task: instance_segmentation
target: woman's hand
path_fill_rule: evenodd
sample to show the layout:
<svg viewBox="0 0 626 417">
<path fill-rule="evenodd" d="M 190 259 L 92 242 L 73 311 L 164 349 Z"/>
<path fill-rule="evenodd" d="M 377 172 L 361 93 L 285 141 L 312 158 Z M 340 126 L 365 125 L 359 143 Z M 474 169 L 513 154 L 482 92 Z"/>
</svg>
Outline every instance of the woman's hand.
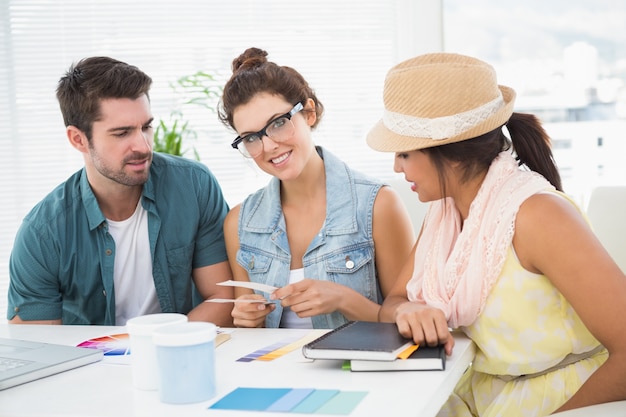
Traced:
<svg viewBox="0 0 626 417">
<path fill-rule="evenodd" d="M 331 282 L 312 279 L 305 279 L 296 283 L 287 285 L 275 291 L 271 295 L 270 299 L 274 300 L 279 299 L 283 307 L 288 307 L 301 318 L 311 317 L 322 314 L 329 314 L 340 309 L 340 305 L 342 301 L 342 295 L 346 287 Z"/>
<path fill-rule="evenodd" d="M 454 344 L 454 340 L 449 330 L 446 318 L 442 310 L 420 303 L 407 301 L 397 306 L 395 314 L 395 319 L 399 332 L 405 337 L 413 339 L 414 343 L 432 346 L 443 344 L 447 355 L 451 355 Z"/>
<path fill-rule="evenodd" d="M 263 327 L 265 321 L 265 317 L 275 309 L 275 305 L 273 304 L 267 305 L 263 303 L 243 302 L 235 302 L 233 309 L 231 314 L 233 318 L 233 324 L 237 327 L 246 327 L 248 328 Z M 246 294 L 238 297 L 237 300 L 264 300 L 264 297 L 258 294 Z"/>
</svg>

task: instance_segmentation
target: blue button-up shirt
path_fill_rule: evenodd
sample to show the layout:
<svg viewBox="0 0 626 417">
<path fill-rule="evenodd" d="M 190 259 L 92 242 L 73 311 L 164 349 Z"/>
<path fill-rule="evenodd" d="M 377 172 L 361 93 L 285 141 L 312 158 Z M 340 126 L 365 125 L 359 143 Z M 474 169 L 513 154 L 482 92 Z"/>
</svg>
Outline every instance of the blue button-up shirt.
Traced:
<svg viewBox="0 0 626 417">
<path fill-rule="evenodd" d="M 25 218 L 17 233 L 10 260 L 10 279 L 7 318 L 11 319 L 18 314 L 22 320 L 52 320 L 61 318 L 64 324 L 88 324 L 115 325 L 114 269 L 115 243 L 108 231 L 108 225 L 89 184 L 85 170 L 81 169 L 42 200 Z M 194 306 L 192 295 L 194 288 L 191 277 L 192 269 L 210 265 L 227 260 L 223 236 L 223 220 L 229 209 L 215 178 L 205 165 L 192 160 L 154 153 L 149 178 L 142 190 L 141 204 L 148 213 L 149 242 L 153 267 L 153 278 L 162 312 L 188 313 Z"/>
</svg>

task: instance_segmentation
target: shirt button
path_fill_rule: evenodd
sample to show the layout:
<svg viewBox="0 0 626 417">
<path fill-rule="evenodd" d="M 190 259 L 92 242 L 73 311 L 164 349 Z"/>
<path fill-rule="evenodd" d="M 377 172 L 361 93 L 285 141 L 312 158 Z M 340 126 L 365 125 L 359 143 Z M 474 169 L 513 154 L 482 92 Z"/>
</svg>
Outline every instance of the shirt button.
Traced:
<svg viewBox="0 0 626 417">
<path fill-rule="evenodd" d="M 346 258 L 346 262 L 345 264 L 346 268 L 350 269 L 354 268 L 355 264 L 354 263 L 350 258 L 349 256 L 347 257 Z"/>
<path fill-rule="evenodd" d="M 104 297 L 106 297 L 107 293 L 106 295 L 106 290 L 103 290 L 102 292 Z"/>
<path fill-rule="evenodd" d="M 110 249 L 106 249 L 105 252 L 106 255 L 109 256 L 112 254 L 112 250 Z"/>
<path fill-rule="evenodd" d="M 19 307 L 15 307 L 14 310 L 14 312 L 17 312 L 15 313 L 19 312 Z"/>
</svg>

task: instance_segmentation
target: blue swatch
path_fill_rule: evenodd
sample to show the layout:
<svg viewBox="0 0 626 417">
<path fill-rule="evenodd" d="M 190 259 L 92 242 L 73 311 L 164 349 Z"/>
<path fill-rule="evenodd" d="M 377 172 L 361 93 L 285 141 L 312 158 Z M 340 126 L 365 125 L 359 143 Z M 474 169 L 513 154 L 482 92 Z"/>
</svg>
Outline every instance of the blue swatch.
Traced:
<svg viewBox="0 0 626 417">
<path fill-rule="evenodd" d="M 301 402 L 290 411 L 296 413 L 314 413 L 328 401 L 333 397 L 339 393 L 339 390 L 316 390 L 308 396 Z"/>
<path fill-rule="evenodd" d="M 328 389 L 290 388 L 261 388 L 239 387 L 229 393 L 210 406 L 209 409 L 279 412 L 307 414 L 345 415 L 350 414 L 368 393 L 364 391 L 344 391 Z"/>
<path fill-rule="evenodd" d="M 312 389 L 292 389 L 292 390 L 274 403 L 266 409 L 266 411 L 283 412 L 290 412 L 295 407 L 303 401 L 303 400 L 316 390 Z"/>
<path fill-rule="evenodd" d="M 264 411 L 278 400 L 292 390 L 288 388 L 237 388 L 209 407 L 211 409 L 249 410 L 260 411 Z"/>
<path fill-rule="evenodd" d="M 342 391 L 330 399 L 314 412 L 318 414 L 347 415 L 351 413 L 354 409 L 367 394 L 367 392 L 360 391 Z"/>
</svg>

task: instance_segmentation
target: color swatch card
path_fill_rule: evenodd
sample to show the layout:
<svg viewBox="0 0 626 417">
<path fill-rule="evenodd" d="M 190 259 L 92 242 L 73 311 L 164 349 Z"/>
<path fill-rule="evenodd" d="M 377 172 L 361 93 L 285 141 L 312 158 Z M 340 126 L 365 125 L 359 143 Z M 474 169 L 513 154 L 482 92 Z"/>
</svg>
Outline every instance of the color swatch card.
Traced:
<svg viewBox="0 0 626 417">
<path fill-rule="evenodd" d="M 79 347 L 83 347 L 103 350 L 105 356 L 124 356 L 130 354 L 129 341 L 127 333 L 122 333 L 120 334 L 116 334 L 93 338 L 85 341 L 77 345 Z"/>
<path fill-rule="evenodd" d="M 252 411 L 281 412 L 308 414 L 347 415 L 353 411 L 367 394 L 367 392 L 359 391 L 345 391 L 326 389 L 296 388 L 257 388 L 241 387 L 232 391 L 213 404 L 209 409 Z"/>
<path fill-rule="evenodd" d="M 250 362 L 258 360 L 261 361 L 271 361 L 297 349 L 301 349 L 304 345 L 317 338 L 318 336 L 314 332 L 304 337 L 297 336 L 286 338 L 270 345 L 261 348 L 247 354 L 236 361 L 241 362 Z"/>
<path fill-rule="evenodd" d="M 80 343 L 76 346 L 85 348 L 98 349 L 103 351 L 103 363 L 114 364 L 120 364 L 129 365 L 131 360 L 130 341 L 128 333 L 115 334 L 91 338 Z M 231 329 L 224 329 L 218 328 L 215 343 L 216 347 L 230 339 Z"/>
<path fill-rule="evenodd" d="M 80 343 L 76 346 L 81 347 L 102 350 L 104 353 L 103 362 L 111 364 L 130 364 L 130 345 L 128 335 L 127 333 L 119 333 L 90 339 Z"/>
</svg>

